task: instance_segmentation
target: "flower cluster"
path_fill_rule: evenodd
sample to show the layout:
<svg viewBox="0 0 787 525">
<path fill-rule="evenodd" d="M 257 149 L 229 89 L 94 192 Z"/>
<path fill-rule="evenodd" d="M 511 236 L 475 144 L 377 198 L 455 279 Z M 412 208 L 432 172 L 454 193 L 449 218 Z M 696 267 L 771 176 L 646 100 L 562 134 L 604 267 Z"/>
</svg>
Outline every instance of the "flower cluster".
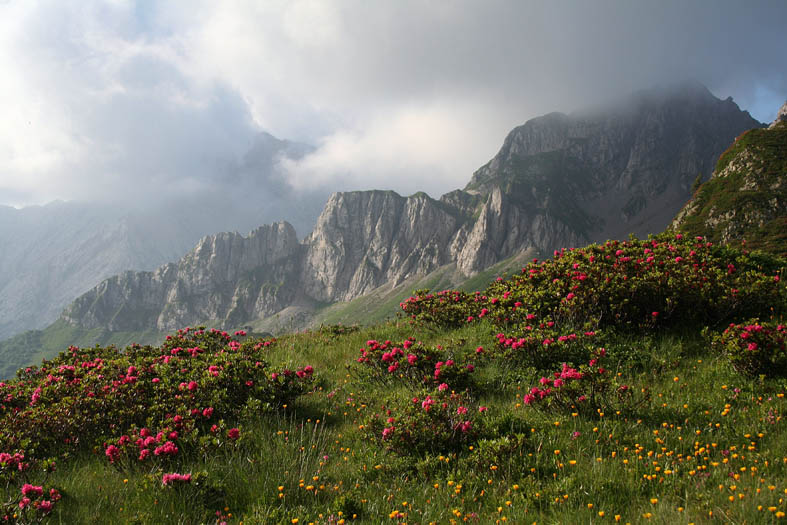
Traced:
<svg viewBox="0 0 787 525">
<path fill-rule="evenodd" d="M 567 333 L 561 332 L 554 321 L 538 322 L 534 314 L 529 314 L 525 316 L 528 323 L 522 327 L 523 333 L 518 337 L 509 336 L 499 331 L 495 337 L 497 344 L 488 355 L 493 358 L 503 359 L 510 363 L 533 365 L 539 367 L 550 367 L 562 361 L 578 363 L 587 360 L 592 352 L 597 335 L 596 331 L 584 331 L 580 332 L 568 331 Z"/>
<path fill-rule="evenodd" d="M 766 375 L 772 377 L 787 377 L 787 330 L 784 325 L 767 322 L 760 322 L 755 319 L 741 324 L 731 324 L 720 334 L 715 335 L 712 339 L 712 344 L 716 350 L 724 354 L 736 370 L 742 373 L 750 375 Z"/>
<path fill-rule="evenodd" d="M 607 354 L 605 348 L 598 348 L 587 363 L 576 369 L 563 362 L 561 369 L 552 373 L 551 377 L 545 376 L 539 380 L 539 386 L 533 386 L 522 398 L 525 406 L 533 406 L 544 403 L 548 406 L 575 412 L 594 413 L 615 410 L 627 410 L 648 400 L 647 391 L 640 390 L 636 396 L 630 385 L 620 381 L 618 377 L 603 366 L 602 361 Z"/>
<path fill-rule="evenodd" d="M 398 344 L 387 341 L 368 340 L 365 347 L 359 350 L 359 356 L 356 361 L 372 380 L 387 381 L 394 378 L 405 381 L 415 386 L 426 384 L 434 384 L 447 383 L 457 389 L 466 387 L 474 370 L 474 365 L 470 363 L 460 364 L 442 346 L 428 347 L 411 337 Z"/>
<path fill-rule="evenodd" d="M 458 393 L 450 390 L 446 384 L 442 384 L 435 389 L 424 391 L 420 394 L 408 399 L 400 398 L 394 399 L 382 405 L 380 411 L 368 417 L 363 426 L 368 437 L 390 451 L 399 455 L 418 455 L 426 453 L 441 453 L 457 449 L 476 440 L 483 425 L 482 420 L 486 407 L 476 405 L 466 393 Z"/>
<path fill-rule="evenodd" d="M 771 306 L 784 304 L 786 287 L 778 277 L 778 263 L 759 255 L 747 254 L 716 246 L 702 238 L 688 239 L 682 236 L 665 234 L 645 240 L 611 241 L 578 249 L 556 251 L 552 260 L 528 264 L 515 278 L 493 282 L 486 291 L 488 298 L 485 316 L 496 326 L 519 337 L 526 336 L 534 319 L 554 321 L 559 326 L 591 329 L 613 327 L 618 331 L 630 329 L 638 330 L 659 326 L 708 324 L 770 312 Z"/>
<path fill-rule="evenodd" d="M 174 473 L 165 473 L 162 477 L 162 485 L 166 486 L 171 485 L 178 483 L 190 483 L 192 479 L 191 473 L 184 474 Z"/>
<path fill-rule="evenodd" d="M 487 298 L 479 292 L 472 294 L 455 290 L 448 290 L 432 293 L 428 290 L 415 290 L 414 295 L 399 303 L 403 313 L 416 322 L 448 328 L 457 327 L 475 320 L 476 311 L 484 307 Z"/>
<path fill-rule="evenodd" d="M 133 345 L 121 352 L 113 347 L 84 349 L 72 347 L 51 361 L 20 371 L 18 379 L 0 383 L 0 451 L 0 472 L 0 480 L 11 480 L 12 473 L 53 456 L 70 454 L 96 446 L 111 463 L 167 461 L 178 456 L 183 449 L 196 447 L 200 436 L 224 436 L 231 441 L 237 439 L 240 432 L 224 423 L 237 419 L 244 408 L 253 401 L 263 408 L 287 404 L 310 388 L 315 370 L 310 366 L 272 370 L 261 355 L 273 341 L 239 340 L 222 331 L 186 328 L 171 336 L 159 347 Z M 244 337 L 246 333 L 238 332 L 235 337 Z M 26 456 L 23 450 L 34 451 Z"/>
<path fill-rule="evenodd" d="M 57 502 L 61 499 L 61 495 L 57 489 L 52 488 L 47 491 L 44 487 L 26 483 L 21 486 L 18 498 L 6 503 L 0 504 L 0 522 L 6 523 L 11 522 L 27 523 L 34 522 L 38 522 L 51 512 Z"/>
</svg>

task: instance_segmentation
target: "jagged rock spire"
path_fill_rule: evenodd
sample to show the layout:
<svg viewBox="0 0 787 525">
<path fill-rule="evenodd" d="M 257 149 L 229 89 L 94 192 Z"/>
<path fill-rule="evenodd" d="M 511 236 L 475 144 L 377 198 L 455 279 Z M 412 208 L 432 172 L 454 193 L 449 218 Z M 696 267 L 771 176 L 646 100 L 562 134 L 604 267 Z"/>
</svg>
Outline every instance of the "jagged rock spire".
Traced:
<svg viewBox="0 0 787 525">
<path fill-rule="evenodd" d="M 787 121 L 787 101 L 786 100 L 777 113 L 776 119 L 774 121 L 769 127 L 771 128 L 780 122 L 783 122 Z"/>
</svg>

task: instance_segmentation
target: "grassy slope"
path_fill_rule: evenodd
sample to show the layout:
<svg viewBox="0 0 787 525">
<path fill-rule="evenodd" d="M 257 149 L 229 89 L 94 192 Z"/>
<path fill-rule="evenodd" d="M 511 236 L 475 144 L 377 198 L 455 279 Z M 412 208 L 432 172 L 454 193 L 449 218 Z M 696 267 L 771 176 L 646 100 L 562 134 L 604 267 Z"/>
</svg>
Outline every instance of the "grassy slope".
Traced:
<svg viewBox="0 0 787 525">
<path fill-rule="evenodd" d="M 772 523 L 776 512 L 785 510 L 784 493 L 787 488 L 787 437 L 781 415 L 787 407 L 777 385 L 741 379 L 694 334 L 622 339 L 609 348 L 611 352 L 628 351 L 633 359 L 622 361 L 613 369 L 630 376 L 635 386 L 649 388 L 653 397 L 638 419 L 602 414 L 592 417 L 556 413 L 523 407 L 520 394 L 537 380 L 537 373 L 497 367 L 484 371 L 485 393 L 479 401 L 502 426 L 526 433 L 526 443 L 517 453 L 492 459 L 472 452 L 418 463 L 380 452 L 357 431 L 368 403 L 386 396 L 386 386 L 366 384 L 347 374 L 344 365 L 353 360 L 368 338 L 399 340 L 411 335 L 425 341 L 453 341 L 458 355 L 490 341 L 488 330 L 481 324 L 452 331 L 439 331 L 402 324 L 383 324 L 341 337 L 314 333 L 286 336 L 268 356 L 272 362 L 318 363 L 324 384 L 285 415 L 268 415 L 253 419 L 242 427 L 248 438 L 241 450 L 222 450 L 208 460 L 186 460 L 176 471 L 206 472 L 213 484 L 165 489 L 148 469 L 117 470 L 101 456 L 86 455 L 64 466 L 49 479 L 48 486 L 60 487 L 66 498 L 55 510 L 54 522 L 200 523 L 219 513 L 228 523 L 336 523 L 343 517 L 354 523 L 449 523 L 451 519 L 481 523 L 526 522 L 574 523 L 613 522 L 615 514 L 630 523 L 711 523 L 721 519 L 736 523 Z M 388 520 L 393 511 L 406 512 L 406 517 Z"/>
</svg>

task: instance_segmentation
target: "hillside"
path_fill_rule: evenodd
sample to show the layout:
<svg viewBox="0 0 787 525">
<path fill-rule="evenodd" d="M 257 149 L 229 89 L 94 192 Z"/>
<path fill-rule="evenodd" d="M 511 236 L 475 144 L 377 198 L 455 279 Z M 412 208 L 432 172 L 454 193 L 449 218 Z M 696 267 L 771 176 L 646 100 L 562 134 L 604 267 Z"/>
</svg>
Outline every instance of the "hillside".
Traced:
<svg viewBox="0 0 787 525">
<path fill-rule="evenodd" d="M 677 235 L 603 243 L 560 252 L 550 261 L 528 263 L 517 276 L 493 281 L 482 293 L 422 293 L 403 301 L 401 320 L 362 328 L 335 326 L 274 339 L 195 328 L 180 329 L 157 347 L 65 349 L 59 356 L 0 384 L 0 515 L 6 522 L 261 523 L 573 523 L 577 522 L 670 523 L 772 523 L 785 516 L 787 483 L 785 412 L 786 260 Z"/>
<path fill-rule="evenodd" d="M 719 159 L 711 179 L 699 187 L 692 198 L 673 221 L 671 228 L 693 235 L 706 235 L 714 241 L 728 243 L 745 241 L 747 248 L 764 250 L 781 255 L 787 254 L 787 117 L 778 119 L 768 129 L 753 129 L 739 136 Z M 787 102 L 779 114 L 784 115 L 787 110 Z"/>
</svg>

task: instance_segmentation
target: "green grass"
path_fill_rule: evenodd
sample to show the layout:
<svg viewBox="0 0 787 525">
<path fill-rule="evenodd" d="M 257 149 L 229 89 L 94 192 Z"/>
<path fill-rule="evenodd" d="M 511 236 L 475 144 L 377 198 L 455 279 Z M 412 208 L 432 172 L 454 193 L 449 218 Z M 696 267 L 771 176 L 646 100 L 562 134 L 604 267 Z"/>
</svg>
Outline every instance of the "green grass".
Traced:
<svg viewBox="0 0 787 525">
<path fill-rule="evenodd" d="M 358 429 L 365 414 L 385 392 L 386 386 L 362 383 L 345 369 L 368 338 L 399 340 L 411 334 L 422 341 L 454 343 L 459 353 L 489 343 L 490 333 L 483 323 L 450 332 L 401 323 L 388 323 L 340 336 L 314 332 L 285 336 L 267 357 L 272 361 L 318 362 L 322 385 L 284 413 L 263 415 L 243 423 L 246 439 L 237 448 L 223 450 L 210 457 L 186 458 L 172 470 L 203 474 L 191 485 L 172 488 L 160 486 L 160 476 L 145 469 L 118 470 L 100 457 L 88 453 L 62 465 L 46 483 L 60 488 L 64 495 L 50 521 L 57 523 L 214 523 L 218 515 L 229 523 L 337 523 L 341 515 L 354 523 L 448 523 L 452 520 L 485 523 L 597 523 L 620 521 L 635 523 L 773 523 L 777 512 L 787 510 L 784 500 L 787 487 L 787 440 L 782 415 L 787 408 L 780 383 L 739 377 L 693 333 L 618 338 L 607 345 L 611 354 L 638 359 L 620 359 L 614 370 L 629 377 L 634 386 L 651 390 L 651 401 L 635 415 L 597 414 L 591 417 L 523 407 L 520 394 L 537 380 L 537 374 L 524 371 L 517 381 L 500 382 L 494 379 L 507 372 L 497 364 L 485 371 L 479 402 L 489 406 L 490 419 L 501 427 L 525 433 L 524 445 L 513 454 L 486 457 L 483 443 L 465 452 L 419 458 L 402 458 L 386 453 L 368 441 Z M 405 515 L 398 519 L 388 519 L 395 510 Z"/>
</svg>

